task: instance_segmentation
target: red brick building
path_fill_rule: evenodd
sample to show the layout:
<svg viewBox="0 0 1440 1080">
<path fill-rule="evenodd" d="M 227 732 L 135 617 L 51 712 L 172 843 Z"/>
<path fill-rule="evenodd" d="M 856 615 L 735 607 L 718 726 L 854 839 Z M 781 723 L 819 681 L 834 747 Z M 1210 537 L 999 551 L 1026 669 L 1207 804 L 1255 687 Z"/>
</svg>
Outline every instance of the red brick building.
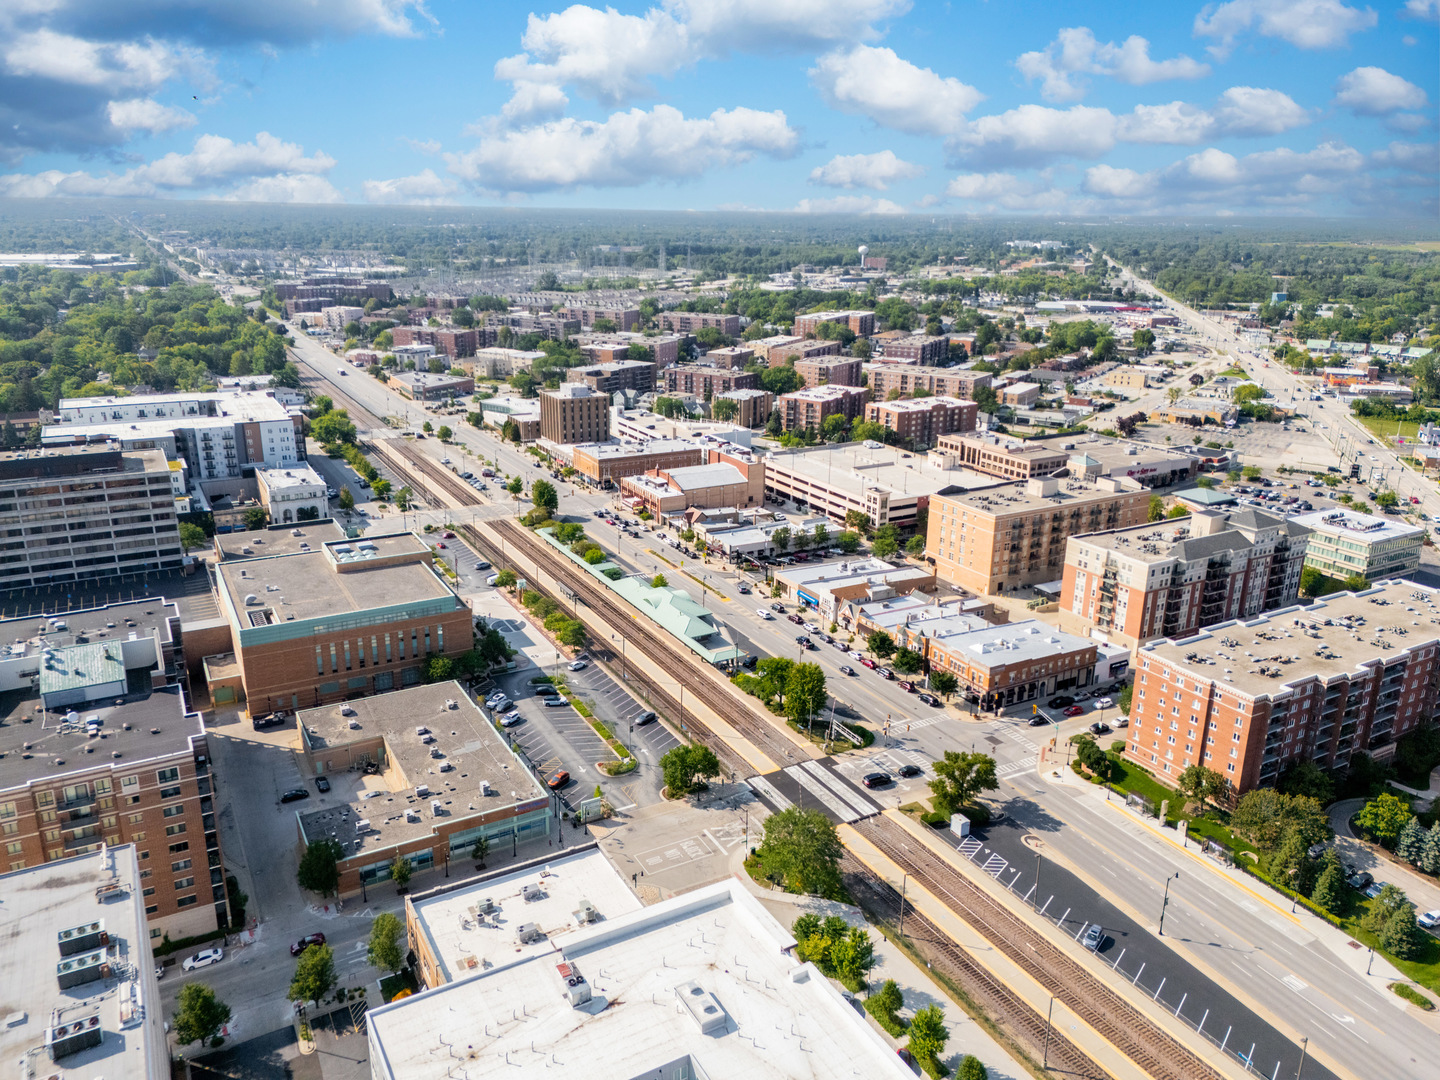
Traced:
<svg viewBox="0 0 1440 1080">
<path fill-rule="evenodd" d="M 914 449 L 925 449 L 936 444 L 943 435 L 974 432 L 976 425 L 979 407 L 975 402 L 947 397 L 930 397 L 919 399 L 904 399 L 893 401 L 872 402 L 866 406 L 865 416 L 868 421 L 877 422 L 894 431 Z"/>
</svg>

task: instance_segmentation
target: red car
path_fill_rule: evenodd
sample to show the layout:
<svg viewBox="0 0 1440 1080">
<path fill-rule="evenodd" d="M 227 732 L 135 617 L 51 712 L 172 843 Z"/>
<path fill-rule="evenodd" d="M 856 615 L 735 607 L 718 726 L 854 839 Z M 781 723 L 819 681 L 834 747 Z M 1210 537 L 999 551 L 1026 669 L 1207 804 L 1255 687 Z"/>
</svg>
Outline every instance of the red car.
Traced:
<svg viewBox="0 0 1440 1080">
<path fill-rule="evenodd" d="M 325 945 L 326 941 L 325 935 L 318 932 L 307 936 L 293 943 L 290 947 L 290 953 L 292 956 L 298 956 L 311 946 Z"/>
<path fill-rule="evenodd" d="M 901 681 L 897 684 L 900 689 L 912 693 L 916 691 L 913 683 L 906 681 Z"/>
<path fill-rule="evenodd" d="M 1084 711 L 1084 707 L 1077 705 L 1072 705 L 1064 710 L 1063 715 L 1067 717 L 1072 717 L 1082 715 Z"/>
<path fill-rule="evenodd" d="M 436 546 L 440 549 L 446 549 L 447 545 L 443 542 L 439 542 Z"/>
<path fill-rule="evenodd" d="M 863 658 L 859 661 L 862 665 L 870 669 L 876 669 L 878 666 L 875 660 L 868 658 Z"/>
<path fill-rule="evenodd" d="M 551 776 L 547 782 L 547 786 L 553 790 L 557 790 L 563 787 L 569 783 L 571 778 L 567 770 L 559 770 Z"/>
</svg>

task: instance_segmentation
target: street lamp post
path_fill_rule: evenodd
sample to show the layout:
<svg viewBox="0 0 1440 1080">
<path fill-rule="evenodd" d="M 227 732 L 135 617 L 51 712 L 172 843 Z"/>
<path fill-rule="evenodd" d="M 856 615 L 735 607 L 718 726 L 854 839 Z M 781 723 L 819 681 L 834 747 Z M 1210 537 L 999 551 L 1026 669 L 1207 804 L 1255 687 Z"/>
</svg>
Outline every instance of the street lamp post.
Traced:
<svg viewBox="0 0 1440 1080">
<path fill-rule="evenodd" d="M 1162 908 L 1161 912 L 1158 932 L 1158 936 L 1163 936 L 1163 925 L 1166 909 L 1168 906 L 1168 895 L 1169 889 L 1173 881 L 1179 877 L 1179 873 L 1177 870 L 1172 877 L 1167 877 L 1164 896 L 1162 900 Z"/>
</svg>

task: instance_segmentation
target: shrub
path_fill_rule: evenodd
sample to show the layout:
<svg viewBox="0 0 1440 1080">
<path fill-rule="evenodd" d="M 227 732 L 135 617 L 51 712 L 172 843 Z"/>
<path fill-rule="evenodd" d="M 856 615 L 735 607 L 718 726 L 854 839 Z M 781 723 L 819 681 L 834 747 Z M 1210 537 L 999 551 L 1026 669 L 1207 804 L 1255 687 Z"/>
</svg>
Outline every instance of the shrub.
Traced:
<svg viewBox="0 0 1440 1080">
<path fill-rule="evenodd" d="M 1430 999 L 1407 984 L 1395 982 L 1389 984 L 1389 989 L 1400 997 L 1426 1011 L 1434 1010 L 1434 1004 Z"/>
</svg>

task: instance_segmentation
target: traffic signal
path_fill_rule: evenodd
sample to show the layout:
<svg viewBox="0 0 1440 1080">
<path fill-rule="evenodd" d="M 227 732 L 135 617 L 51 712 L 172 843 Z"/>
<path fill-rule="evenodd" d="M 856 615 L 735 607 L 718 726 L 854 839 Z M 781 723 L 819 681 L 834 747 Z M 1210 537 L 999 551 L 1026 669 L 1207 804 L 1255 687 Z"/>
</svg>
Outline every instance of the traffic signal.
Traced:
<svg viewBox="0 0 1440 1080">
<path fill-rule="evenodd" d="M 1038 715 L 1038 704 L 1032 704 L 1032 715 Z"/>
</svg>

